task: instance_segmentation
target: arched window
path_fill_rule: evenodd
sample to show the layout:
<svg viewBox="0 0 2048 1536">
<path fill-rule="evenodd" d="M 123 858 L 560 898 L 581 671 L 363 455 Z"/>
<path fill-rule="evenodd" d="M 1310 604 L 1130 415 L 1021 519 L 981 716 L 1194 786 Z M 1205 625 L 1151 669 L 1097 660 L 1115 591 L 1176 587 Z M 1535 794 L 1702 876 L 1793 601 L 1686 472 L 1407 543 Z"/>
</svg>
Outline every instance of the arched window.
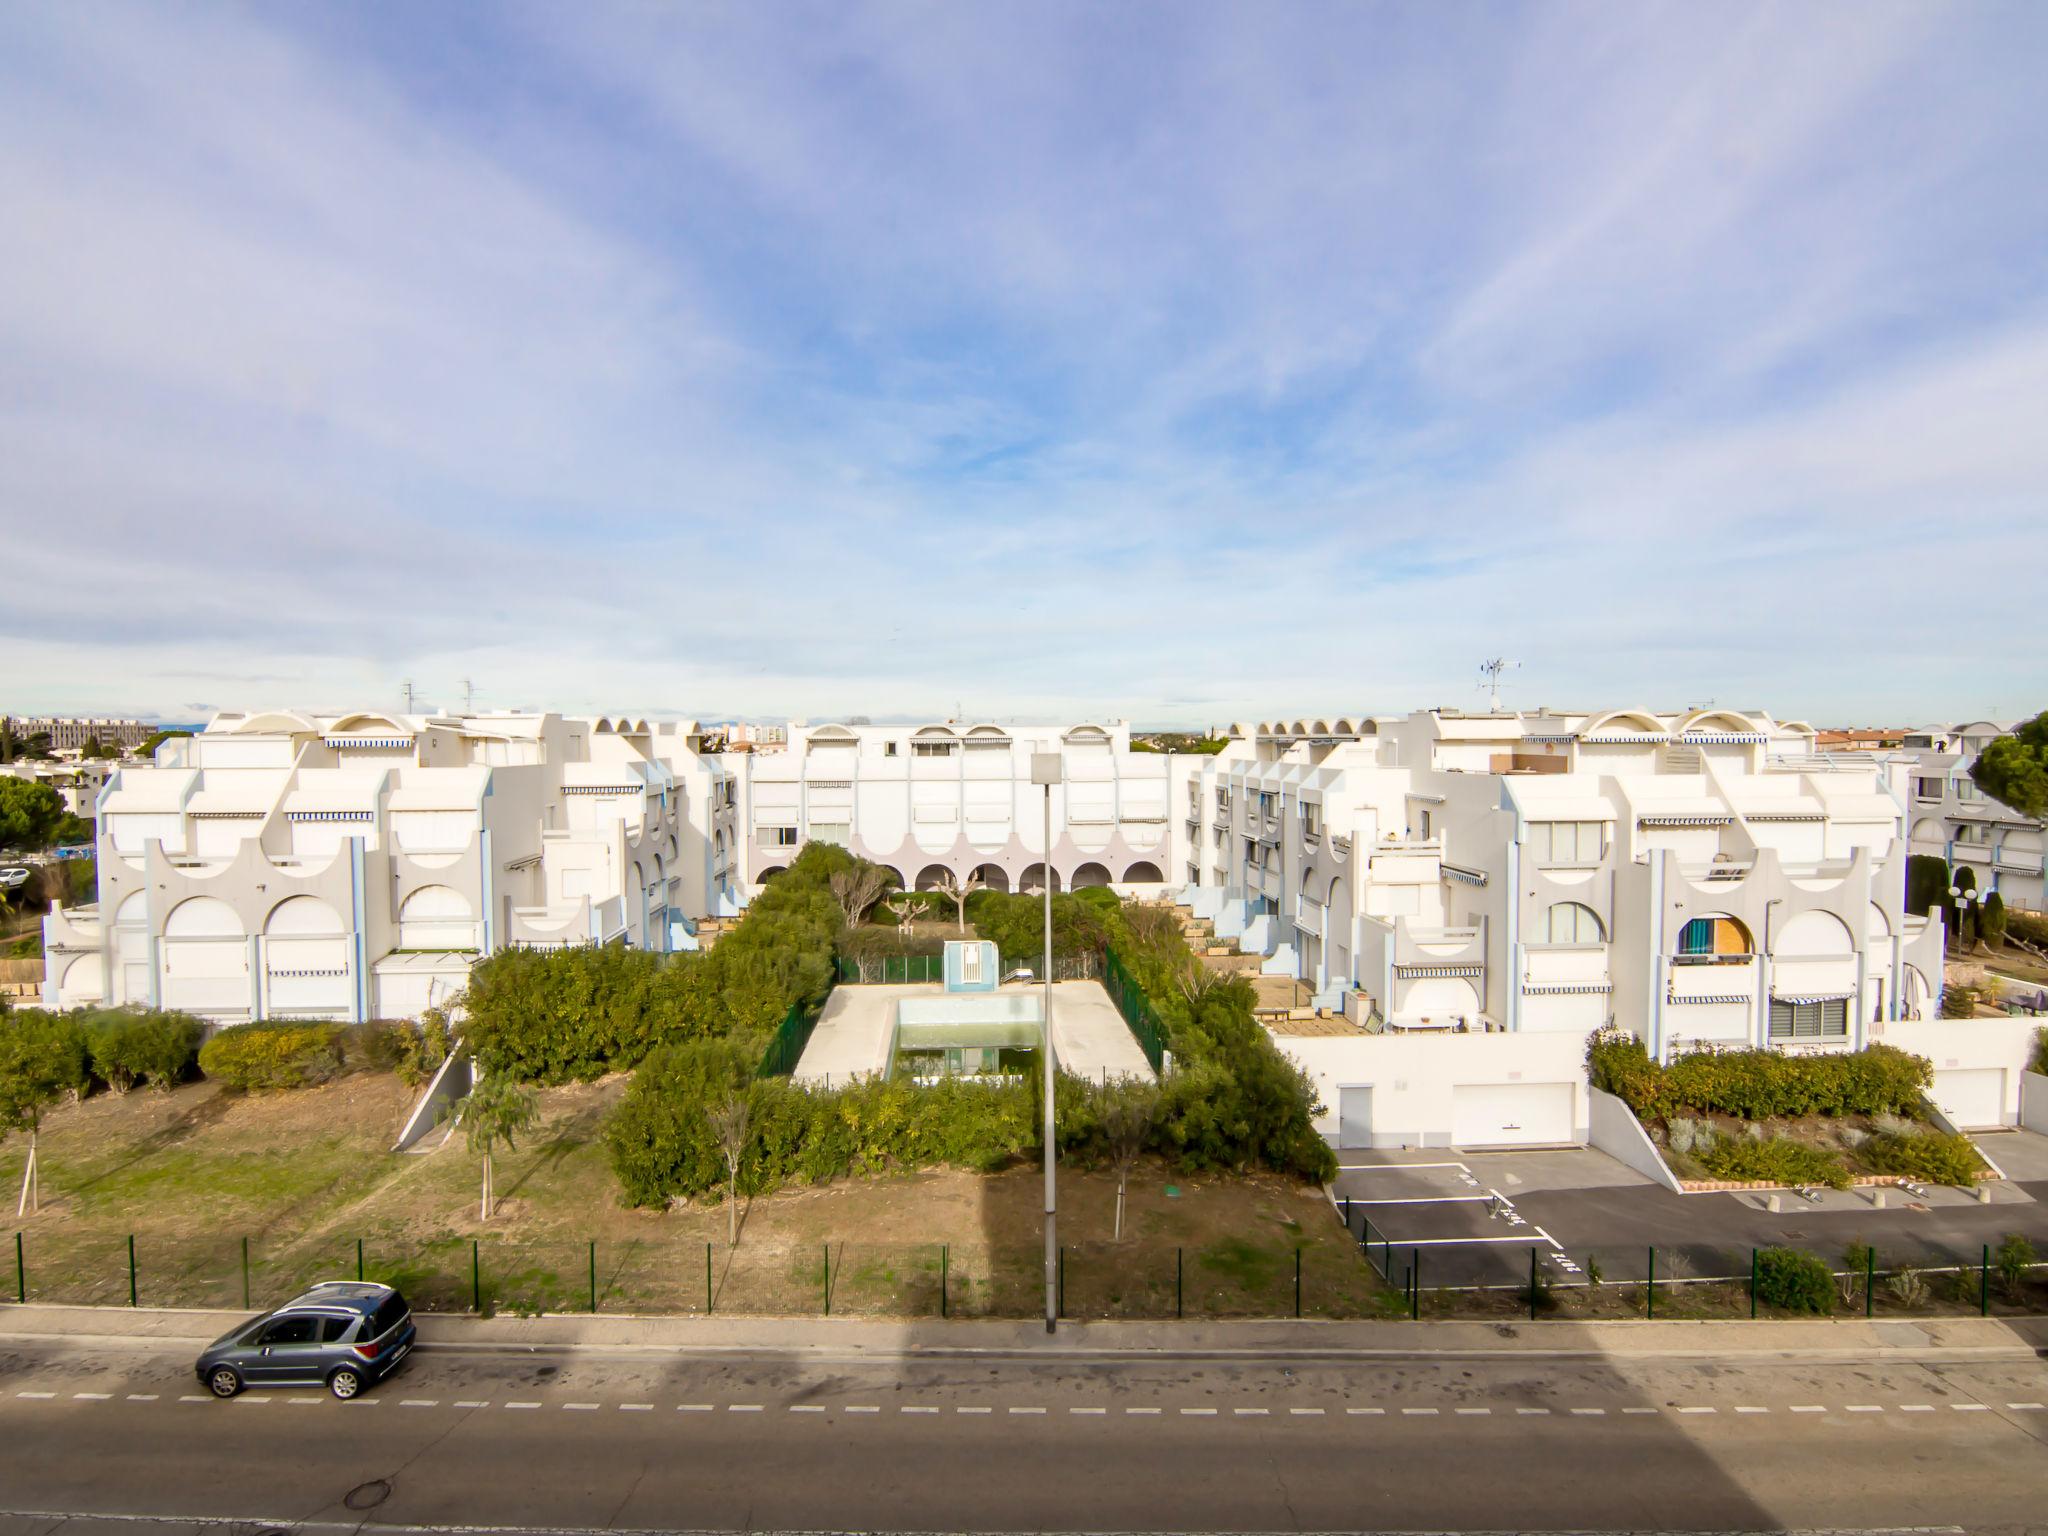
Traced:
<svg viewBox="0 0 2048 1536">
<path fill-rule="evenodd" d="M 1605 934 L 1597 914 L 1590 907 L 1574 902 L 1560 902 L 1549 907 L 1545 916 L 1545 942 L 1556 944 L 1596 944 L 1605 942 Z"/>
<path fill-rule="evenodd" d="M 1753 952 L 1748 930 L 1737 920 L 1724 914 L 1693 918 L 1681 930 L 1678 954 L 1682 956 L 1746 955 Z"/>
</svg>

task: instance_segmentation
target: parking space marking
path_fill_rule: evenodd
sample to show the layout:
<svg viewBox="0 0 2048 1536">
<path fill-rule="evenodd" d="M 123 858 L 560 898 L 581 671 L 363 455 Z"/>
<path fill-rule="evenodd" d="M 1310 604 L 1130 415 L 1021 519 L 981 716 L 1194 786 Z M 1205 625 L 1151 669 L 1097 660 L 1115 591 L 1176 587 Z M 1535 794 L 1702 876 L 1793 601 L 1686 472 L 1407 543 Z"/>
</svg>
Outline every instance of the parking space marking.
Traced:
<svg viewBox="0 0 2048 1536">
<path fill-rule="evenodd" d="M 561 1405 L 565 1411 L 598 1411 L 602 1405 L 596 1403 L 572 1402 Z"/>
<path fill-rule="evenodd" d="M 1794 1413 L 1808 1414 L 1815 1413 L 1827 1413 L 1827 1408 L 1823 1405 L 1793 1405 L 1789 1410 Z"/>
<path fill-rule="evenodd" d="M 1375 1407 L 1351 1407 L 1346 1410 L 1348 1416 L 1384 1416 L 1385 1408 Z"/>
<path fill-rule="evenodd" d="M 181 1395 L 178 1401 L 189 1403 L 203 1403 L 212 1400 L 204 1395 Z"/>
<path fill-rule="evenodd" d="M 306 1396 L 285 1399 L 287 1405 L 293 1406 L 320 1405 L 322 1399 Z"/>
<path fill-rule="evenodd" d="M 45 1391 L 22 1391 L 17 1393 L 17 1398 L 42 1400 L 55 1398 L 56 1393 Z"/>
<path fill-rule="evenodd" d="M 1655 1415 L 1660 1411 L 1654 1407 L 1625 1407 L 1620 1411 L 1625 1415 Z"/>
<path fill-rule="evenodd" d="M 1931 1413 L 1936 1411 L 1934 1405 L 1914 1403 L 1916 1404 L 1902 1404 L 1899 1411 L 1906 1413 Z"/>
<path fill-rule="evenodd" d="M 1269 1410 L 1261 1407 L 1239 1407 L 1232 1410 L 1235 1416 L 1269 1416 Z"/>
<path fill-rule="evenodd" d="M 159 1395 L 154 1393 L 144 1394 L 131 1393 L 127 1395 L 127 1401 L 159 1401 Z"/>
<path fill-rule="evenodd" d="M 1879 1405 L 1859 1404 L 1847 1405 L 1846 1411 L 1852 1413 L 1881 1413 L 1885 1410 Z"/>
<path fill-rule="evenodd" d="M 1681 1406 L 1676 1409 L 1679 1414 L 1688 1415 L 1695 1415 L 1702 1414 L 1709 1415 L 1716 1414 L 1718 1410 L 1712 1406 Z"/>
<path fill-rule="evenodd" d="M 1157 1407 L 1126 1407 L 1124 1411 L 1126 1415 L 1139 1416 L 1156 1416 L 1161 1413 L 1161 1409 Z"/>
<path fill-rule="evenodd" d="M 1737 1415 L 1752 1414 L 1767 1414 L 1771 1411 L 1768 1407 L 1760 1406 L 1737 1406 L 1734 1410 Z"/>
<path fill-rule="evenodd" d="M 2009 1410 L 2016 1411 L 2043 1411 L 2044 1405 L 2039 1402 L 2011 1402 L 2006 1405 Z"/>
<path fill-rule="evenodd" d="M 1434 1407 L 1404 1407 L 1401 1411 L 1404 1416 L 1436 1416 L 1440 1411 Z"/>
<path fill-rule="evenodd" d="M 263 1404 L 273 1401 L 268 1395 L 245 1396 L 234 1398 L 234 1402 L 253 1404 Z"/>
<path fill-rule="evenodd" d="M 80 1392 L 72 1394 L 75 1400 L 96 1401 L 110 1400 L 111 1394 L 105 1393 Z"/>
<path fill-rule="evenodd" d="M 1372 1199 L 1356 1197 L 1345 1198 L 1345 1203 L 1354 1206 L 1412 1205 L 1454 1203 L 1492 1203 L 1503 1198 L 1493 1194 L 1459 1196 L 1451 1195 L 1423 1197 L 1396 1197 L 1381 1199 Z"/>
<path fill-rule="evenodd" d="M 1013 1405 L 1009 1407 L 1008 1412 L 1013 1415 L 1043 1415 L 1047 1411 L 1041 1406 L 1017 1406 Z"/>
<path fill-rule="evenodd" d="M 503 1406 L 508 1410 L 536 1410 L 544 1406 L 538 1401 L 519 1401 L 517 1402 L 508 1402 Z"/>
<path fill-rule="evenodd" d="M 1216 1416 L 1217 1410 L 1212 1407 L 1184 1407 L 1179 1410 L 1182 1416 Z"/>
<path fill-rule="evenodd" d="M 478 1409 L 490 1407 L 489 1402 L 484 1400 L 459 1400 L 453 1405 L 458 1409 Z"/>
</svg>

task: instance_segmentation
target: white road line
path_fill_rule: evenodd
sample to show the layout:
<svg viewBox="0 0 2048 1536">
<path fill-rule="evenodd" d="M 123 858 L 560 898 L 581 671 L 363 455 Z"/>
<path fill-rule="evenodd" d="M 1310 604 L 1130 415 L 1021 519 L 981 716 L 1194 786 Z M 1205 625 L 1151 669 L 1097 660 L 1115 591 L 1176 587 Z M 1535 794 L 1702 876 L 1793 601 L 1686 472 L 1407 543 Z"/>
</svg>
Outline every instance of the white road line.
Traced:
<svg viewBox="0 0 2048 1536">
<path fill-rule="evenodd" d="M 1789 1411 L 1802 1414 L 1821 1413 L 1827 1413 L 1825 1405 L 1792 1405 Z"/>
<path fill-rule="evenodd" d="M 159 1394 L 142 1394 L 132 1393 L 127 1395 L 127 1401 L 155 1401 L 159 1400 Z"/>
<path fill-rule="evenodd" d="M 1676 1409 L 1677 1413 L 1686 1415 L 1705 1414 L 1709 1415 L 1718 1413 L 1718 1409 L 1712 1406 L 1681 1406 Z"/>
<path fill-rule="evenodd" d="M 596 1403 L 572 1402 L 561 1405 L 564 1411 L 598 1411 L 602 1406 Z"/>
<path fill-rule="evenodd" d="M 1411 1197 L 1376 1199 L 1349 1198 L 1347 1203 L 1353 1206 L 1368 1206 L 1433 1204 L 1444 1203 L 1491 1203 L 1496 1197 L 1489 1195 L 1446 1196 L 1432 1197 Z"/>
<path fill-rule="evenodd" d="M 1435 1407 L 1404 1407 L 1401 1411 L 1404 1416 L 1436 1416 L 1440 1411 Z"/>
<path fill-rule="evenodd" d="M 1008 1407 L 1008 1413 L 1012 1415 L 1044 1415 L 1046 1411 L 1042 1406 L 1013 1406 Z"/>
<path fill-rule="evenodd" d="M 1457 1161 L 1444 1162 L 1418 1162 L 1387 1164 L 1339 1164 L 1339 1171 L 1348 1172 L 1394 1172 L 1430 1168 L 1457 1168 L 1469 1172 L 1467 1165 Z"/>
<path fill-rule="evenodd" d="M 1640 1407 L 1625 1407 L 1620 1411 L 1625 1415 L 1656 1415 L 1661 1411 L 1654 1407 L 1638 1406 Z"/>
<path fill-rule="evenodd" d="M 957 1407 L 955 1411 L 960 1414 L 986 1415 L 992 1413 L 992 1408 L 985 1405 L 967 1405 Z"/>
<path fill-rule="evenodd" d="M 1079 1415 L 1106 1415 L 1107 1409 L 1103 1407 L 1078 1406 L 1069 1408 L 1070 1414 Z"/>
<path fill-rule="evenodd" d="M 2043 1411 L 2044 1405 L 2039 1402 L 2009 1402 L 2006 1406 L 2010 1411 Z"/>
<path fill-rule="evenodd" d="M 1385 1408 L 1375 1407 L 1351 1407 L 1346 1409 L 1347 1416 L 1384 1416 Z"/>
<path fill-rule="evenodd" d="M 1323 1416 L 1325 1412 L 1324 1408 L 1316 1407 L 1304 1408 L 1303 1406 L 1289 1409 L 1291 1415 L 1298 1416 Z"/>
<path fill-rule="evenodd" d="M 284 1399 L 288 1406 L 320 1406 L 322 1399 L 306 1396 Z"/>
<path fill-rule="evenodd" d="M 22 1391 L 17 1393 L 17 1398 L 41 1400 L 54 1399 L 57 1393 L 48 1391 Z"/>
<path fill-rule="evenodd" d="M 1554 1251 L 1560 1253 L 1564 1251 L 1563 1245 L 1540 1226 L 1534 1226 L 1532 1229 L 1539 1238 L 1550 1244 Z"/>
<path fill-rule="evenodd" d="M 1552 1410 L 1548 1408 L 1538 1407 L 1519 1407 L 1515 1410 L 1519 1416 L 1547 1416 L 1551 1414 Z"/>
<path fill-rule="evenodd" d="M 1973 1412 L 1980 1411 L 1990 1411 L 1989 1405 L 1978 1403 L 1955 1403 L 1950 1405 L 1953 1411 Z"/>
<path fill-rule="evenodd" d="M 453 1405 L 458 1409 L 478 1409 L 490 1407 L 490 1403 L 486 1400 L 459 1400 Z"/>
<path fill-rule="evenodd" d="M 1123 1410 L 1127 1415 L 1146 1416 L 1158 1416 L 1162 1410 L 1157 1407 L 1127 1407 Z"/>
<path fill-rule="evenodd" d="M 406 1399 L 401 1401 L 401 1406 L 414 1407 L 435 1407 L 439 1406 L 439 1400 Z"/>
<path fill-rule="evenodd" d="M 653 1405 L 646 1403 L 626 1403 L 619 1405 L 620 1411 L 637 1412 L 653 1412 Z"/>
<path fill-rule="evenodd" d="M 73 1395 L 74 1400 L 105 1401 L 111 1399 L 111 1394 L 103 1393 L 80 1392 Z"/>
<path fill-rule="evenodd" d="M 1936 1411 L 1932 1404 L 1903 1404 L 1899 1406 L 1901 1412 L 1910 1413 L 1931 1413 Z"/>
<path fill-rule="evenodd" d="M 713 1404 L 691 1403 L 678 1405 L 678 1412 L 713 1412 Z"/>
<path fill-rule="evenodd" d="M 203 1403 L 211 1400 L 208 1396 L 202 1395 L 180 1395 L 179 1402 L 198 1403 Z"/>
<path fill-rule="evenodd" d="M 763 1406 L 759 1404 L 729 1404 L 728 1411 L 736 1413 L 757 1413 L 763 1411 Z"/>
<path fill-rule="evenodd" d="M 1735 1414 L 1742 1415 L 1767 1414 L 1771 1411 L 1768 1407 L 1760 1406 L 1737 1406 L 1734 1410 Z"/>
<path fill-rule="evenodd" d="M 1232 1409 L 1235 1416 L 1269 1416 L 1269 1409 L 1257 1407 L 1240 1407 Z"/>
<path fill-rule="evenodd" d="M 1179 1411 L 1182 1416 L 1215 1416 L 1218 1410 L 1214 1408 L 1190 1407 L 1183 1407 Z"/>
<path fill-rule="evenodd" d="M 254 1404 L 272 1402 L 271 1398 L 265 1394 L 256 1396 L 240 1396 L 234 1399 L 234 1402 Z"/>
<path fill-rule="evenodd" d="M 1879 1405 L 1870 1405 L 1852 1404 L 1847 1406 L 1846 1411 L 1853 1413 L 1881 1413 L 1885 1410 Z"/>
<path fill-rule="evenodd" d="M 803 1404 L 801 1405 L 792 1405 L 788 1411 L 792 1413 L 812 1413 L 821 1414 L 826 1411 L 825 1406 L 812 1404 Z"/>
<path fill-rule="evenodd" d="M 1428 1246 L 1539 1243 L 1548 1243 L 1556 1249 L 1562 1246 L 1539 1228 L 1532 1228 L 1530 1233 L 1497 1236 L 1426 1239 L 1392 1240 L 1388 1246 L 1397 1254 L 1401 1250 Z"/>
<path fill-rule="evenodd" d="M 877 1414 L 881 1411 L 878 1405 L 850 1405 L 845 1408 L 846 1412 L 856 1414 Z"/>
<path fill-rule="evenodd" d="M 1492 1409 L 1484 1407 L 1460 1407 L 1455 1409 L 1455 1413 L 1460 1416 L 1490 1416 Z"/>
<path fill-rule="evenodd" d="M 542 1408 L 542 1403 L 535 1401 L 520 1401 L 516 1402 L 508 1402 L 503 1406 L 508 1410 L 536 1410 Z"/>
<path fill-rule="evenodd" d="M 900 1411 L 905 1414 L 937 1414 L 940 1410 L 933 1406 L 911 1405 L 904 1405 Z"/>
<path fill-rule="evenodd" d="M 1606 1412 L 1604 1408 L 1575 1407 L 1569 1411 L 1574 1416 L 1605 1416 Z"/>
</svg>

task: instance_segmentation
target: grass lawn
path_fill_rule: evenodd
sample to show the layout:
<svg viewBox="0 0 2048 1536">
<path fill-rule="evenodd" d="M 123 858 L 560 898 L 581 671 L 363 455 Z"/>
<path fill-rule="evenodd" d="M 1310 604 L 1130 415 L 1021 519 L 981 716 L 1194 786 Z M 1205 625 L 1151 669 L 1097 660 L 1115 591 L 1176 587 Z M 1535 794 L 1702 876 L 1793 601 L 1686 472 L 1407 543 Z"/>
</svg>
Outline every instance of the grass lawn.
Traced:
<svg viewBox="0 0 2048 1536">
<path fill-rule="evenodd" d="M 131 1235 L 141 1304 L 242 1306 L 246 1239 L 248 1301 L 273 1303 L 314 1279 L 354 1276 L 360 1242 L 364 1274 L 401 1283 L 423 1308 L 578 1310 L 635 1311 L 803 1314 L 833 1313 L 938 1315 L 981 1315 L 1035 1315 L 1042 1306 L 1041 1172 L 1030 1165 L 988 1176 L 942 1169 L 788 1189 L 743 1204 L 739 1244 L 729 1245 L 723 1204 L 653 1212 L 622 1207 L 599 1134 L 627 1079 L 543 1090 L 541 1126 L 498 1162 L 499 1211 L 488 1224 L 479 1219 L 479 1162 L 458 1135 L 421 1154 L 390 1153 L 413 1098 L 391 1075 L 359 1073 L 315 1090 L 244 1096 L 201 1082 L 167 1093 L 102 1094 L 51 1113 L 44 1125 L 41 1211 L 18 1222 L 29 1300 L 127 1303 Z M 1115 1182 L 1108 1174 L 1066 1169 L 1060 1177 L 1065 1313 L 1083 1316 L 1292 1315 L 1299 1249 L 1303 1312 L 1330 1317 L 1373 1314 L 1379 1289 L 1318 1190 L 1268 1175 L 1189 1178 L 1146 1163 L 1132 1176 L 1124 1239 L 1112 1240 Z M 0 1145 L 0 1190 L 18 1192 L 27 1142 L 17 1136 Z M 0 1294 L 12 1295 L 16 1274 L 0 1273 Z"/>
</svg>

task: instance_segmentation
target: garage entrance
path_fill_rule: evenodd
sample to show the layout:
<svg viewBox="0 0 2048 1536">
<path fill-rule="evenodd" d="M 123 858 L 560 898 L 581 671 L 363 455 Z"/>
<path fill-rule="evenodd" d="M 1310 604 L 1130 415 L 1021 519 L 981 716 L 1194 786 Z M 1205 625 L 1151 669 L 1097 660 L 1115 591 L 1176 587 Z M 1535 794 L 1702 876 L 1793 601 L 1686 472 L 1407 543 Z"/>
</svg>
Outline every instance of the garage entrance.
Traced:
<svg viewBox="0 0 2048 1536">
<path fill-rule="evenodd" d="M 1937 1070 L 1933 1074 L 1931 1096 L 1944 1113 L 1960 1129 L 1995 1129 L 2005 1126 L 2005 1068 L 1986 1068 Z"/>
<path fill-rule="evenodd" d="M 1570 1144 L 1574 1141 L 1573 1111 L 1574 1084 L 1566 1083 L 1469 1085 L 1454 1087 L 1453 1140 L 1457 1147 L 1502 1147 Z"/>
</svg>

